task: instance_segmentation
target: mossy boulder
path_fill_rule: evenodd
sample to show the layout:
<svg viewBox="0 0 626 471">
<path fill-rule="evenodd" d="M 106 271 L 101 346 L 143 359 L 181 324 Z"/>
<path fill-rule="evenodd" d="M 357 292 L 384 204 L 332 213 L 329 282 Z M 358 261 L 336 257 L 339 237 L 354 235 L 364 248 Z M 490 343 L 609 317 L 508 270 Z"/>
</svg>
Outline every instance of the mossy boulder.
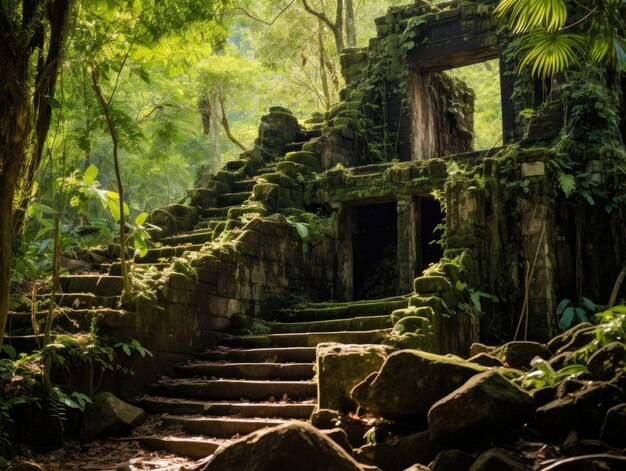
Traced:
<svg viewBox="0 0 626 471">
<path fill-rule="evenodd" d="M 425 294 L 438 293 L 442 294 L 452 292 L 452 287 L 450 282 L 447 278 L 440 276 L 423 276 L 415 279 L 414 284 L 414 289 L 416 293 L 421 294 Z"/>
<path fill-rule="evenodd" d="M 620 342 L 612 342 L 601 348 L 590 357 L 587 363 L 588 369 L 595 380 L 611 380 L 618 372 L 623 369 L 626 362 L 626 346 Z"/>
<path fill-rule="evenodd" d="M 303 165 L 312 169 L 319 172 L 321 169 L 321 165 L 319 157 L 315 154 L 311 152 L 300 151 L 298 152 L 291 152 L 285 155 L 285 160 L 291 162 Z"/>
<path fill-rule="evenodd" d="M 149 222 L 154 225 L 160 228 L 159 236 L 164 237 L 179 232 L 192 230 L 197 223 L 199 218 L 199 212 L 197 207 L 185 205 L 177 204 L 164 207 L 156 210 L 150 215 Z"/>
<path fill-rule="evenodd" d="M 429 409 L 436 402 L 459 387 L 475 374 L 486 371 L 486 368 L 473 364 L 453 355 L 443 356 L 416 350 L 403 350 L 391 354 L 386 360 L 379 372 L 371 375 L 352 390 L 352 398 L 360 405 L 382 418 L 399 421 L 425 420 Z"/>
<path fill-rule="evenodd" d="M 318 380 L 318 406 L 323 409 L 329 409 L 343 411 L 353 410 L 355 405 L 350 396 L 351 390 L 370 374 L 379 370 L 391 350 L 389 347 L 378 345 L 347 345 L 335 343 L 326 343 L 317 346 L 316 357 Z"/>
<path fill-rule="evenodd" d="M 621 449 L 626 448 L 626 434 L 623 432 L 626 431 L 626 403 L 622 403 L 609 409 L 606 415 L 604 423 L 601 431 L 600 438 L 610 445 Z"/>
<path fill-rule="evenodd" d="M 479 438 L 492 437 L 503 431 L 520 428 L 533 416 L 535 404 L 533 398 L 527 393 L 512 383 L 496 371 L 489 371 L 474 376 L 463 385 L 434 404 L 428 412 L 428 420 L 431 436 L 436 442 L 452 443 L 456 441 L 461 444 Z"/>
<path fill-rule="evenodd" d="M 547 346 L 538 342 L 524 341 L 513 341 L 505 344 L 493 352 L 493 355 L 497 357 L 507 365 L 513 368 L 526 369 L 531 369 L 530 363 L 535 357 L 539 357 L 547 361 L 551 357 L 551 353 Z"/>
<path fill-rule="evenodd" d="M 210 208 L 218 206 L 218 192 L 212 189 L 195 188 L 187 190 L 187 195 L 189 199 L 189 205 L 204 208 Z"/>
<path fill-rule="evenodd" d="M 267 157 L 272 155 L 277 156 L 283 152 L 284 147 L 288 144 L 297 140 L 297 136 L 301 133 L 301 128 L 296 117 L 287 109 L 280 107 L 272 107 L 268 109 L 268 114 L 262 117 L 257 139 L 256 144 L 265 151 Z"/>
<path fill-rule="evenodd" d="M 139 425 L 144 421 L 146 416 L 145 412 L 141 409 L 128 404 L 109 392 L 104 392 L 98 394 L 92 398 L 92 404 L 88 405 L 85 412 L 80 432 L 80 437 L 82 442 L 87 442 L 99 437 L 129 435 L 135 427 Z"/>
<path fill-rule="evenodd" d="M 204 471 L 240 470 L 255 471 L 273 471 L 281 469 L 288 470 L 296 469 L 302 471 L 332 470 L 337 471 L 362 471 L 363 467 L 356 462 L 349 454 L 333 441 L 311 425 L 303 422 L 290 422 L 279 426 L 260 430 L 229 444 L 220 446 L 208 463 L 200 469 Z"/>
<path fill-rule="evenodd" d="M 359 462 L 375 466 L 386 471 L 401 471 L 417 462 L 423 463 L 429 462 L 433 454 L 433 446 L 428 431 L 404 436 L 399 436 L 393 437 L 381 443 L 369 444 L 354 450 L 353 455 Z"/>
</svg>

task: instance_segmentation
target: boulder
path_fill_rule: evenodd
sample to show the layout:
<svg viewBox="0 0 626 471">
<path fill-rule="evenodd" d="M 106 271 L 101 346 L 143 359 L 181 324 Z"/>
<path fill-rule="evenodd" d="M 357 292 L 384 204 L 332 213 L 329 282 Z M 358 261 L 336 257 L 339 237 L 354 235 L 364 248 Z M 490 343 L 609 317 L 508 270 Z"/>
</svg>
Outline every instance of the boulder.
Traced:
<svg viewBox="0 0 626 471">
<path fill-rule="evenodd" d="M 411 466 L 405 470 L 403 471 L 430 471 L 430 468 L 427 466 L 418 463 Z"/>
<path fill-rule="evenodd" d="M 423 294 L 440 293 L 440 294 L 447 293 L 452 291 L 452 287 L 450 282 L 447 278 L 440 276 L 422 276 L 414 280 L 414 288 L 415 292 L 419 294 Z"/>
<path fill-rule="evenodd" d="M 526 369 L 527 371 L 531 367 L 530 363 L 537 356 L 547 360 L 552 356 L 550 351 L 547 346 L 537 342 L 523 341 L 513 341 L 505 344 L 493 352 L 493 355 L 497 357 L 508 366 L 514 368 Z"/>
<path fill-rule="evenodd" d="M 624 433 L 626 430 L 626 403 L 622 403 L 608 410 L 600 434 L 600 439 L 612 446 L 619 448 L 626 448 L 626 434 Z"/>
<path fill-rule="evenodd" d="M 414 350 L 402 350 L 389 355 L 379 372 L 371 375 L 352 390 L 352 398 L 359 404 L 378 416 L 391 420 L 406 421 L 424 420 L 430 407 L 437 401 L 463 384 L 474 375 L 488 369 L 451 355 L 445 356 Z"/>
<path fill-rule="evenodd" d="M 355 405 L 350 396 L 351 390 L 373 372 L 378 371 L 392 348 L 379 345 L 347 345 L 335 343 L 324 343 L 318 345 L 316 350 L 318 383 L 318 407 L 322 409 L 329 409 L 343 411 L 353 410 Z"/>
<path fill-rule="evenodd" d="M 320 430 L 323 434 L 332 440 L 349 454 L 353 453 L 352 452 L 352 446 L 350 442 L 347 434 L 342 428 L 336 427 L 336 428 Z"/>
<path fill-rule="evenodd" d="M 593 329 L 593 325 L 587 322 L 575 325 L 575 326 L 550 340 L 547 345 L 553 353 L 559 353 L 563 348 L 571 345 L 574 346 L 572 342 L 579 333 Z"/>
<path fill-rule="evenodd" d="M 81 427 L 80 434 L 80 438 L 82 442 L 87 442 L 99 437 L 112 436 L 121 436 L 130 434 L 135 427 L 139 425 L 145 420 L 146 414 L 143 410 L 127 403 L 118 398 L 110 392 L 104 392 L 98 394 L 92 398 L 92 403 L 86 408 Z"/>
<path fill-rule="evenodd" d="M 503 367 L 504 363 L 500 359 L 493 355 L 486 353 L 480 353 L 475 355 L 468 359 L 469 362 L 477 364 L 482 366 L 489 367 Z"/>
<path fill-rule="evenodd" d="M 494 370 L 479 374 L 471 378 L 463 385 L 433 405 L 428 414 L 429 430 L 434 441 L 449 443 L 458 440 L 466 442 L 494 435 L 506 430 L 521 428 L 533 415 L 535 404 L 533 398 L 526 392 L 506 379 L 498 372 Z"/>
<path fill-rule="evenodd" d="M 481 343 L 473 343 L 470 348 L 470 356 L 473 357 L 481 353 L 485 353 L 490 354 L 497 349 L 497 347 L 489 346 L 485 345 Z"/>
<path fill-rule="evenodd" d="M 545 435 L 551 438 L 560 438 L 566 435 L 570 430 L 577 430 L 582 437 L 592 437 L 597 436 L 607 411 L 623 401 L 624 395 L 620 389 L 609 383 L 591 383 L 591 385 L 562 397 L 556 399 L 537 409 L 535 421 L 535 427 Z"/>
<path fill-rule="evenodd" d="M 427 463 L 432 457 L 433 448 L 428 431 L 401 437 L 393 437 L 381 443 L 371 444 L 366 445 L 353 451 L 353 456 L 360 462 L 376 466 L 386 471 L 400 471 L 415 463 Z"/>
<path fill-rule="evenodd" d="M 331 429 L 337 427 L 345 420 L 345 416 L 341 412 L 333 410 L 327 409 L 316 409 L 312 414 L 310 420 L 313 426 L 319 429 Z"/>
<path fill-rule="evenodd" d="M 458 449 L 442 450 L 429 465 L 428 468 L 432 471 L 466 471 L 471 467 L 475 460 L 475 457 L 468 453 Z"/>
<path fill-rule="evenodd" d="M 482 453 L 479 457 L 469 469 L 469 471 L 500 471 L 504 470 L 509 471 L 525 471 L 531 468 L 520 461 L 505 450 L 498 448 L 493 448 Z"/>
<path fill-rule="evenodd" d="M 604 381 L 612 379 L 619 370 L 623 369 L 626 362 L 626 346 L 620 342 L 612 342 L 597 350 L 589 359 L 587 365 L 589 371 L 594 379 Z"/>
<path fill-rule="evenodd" d="M 331 470 L 336 471 L 359 471 L 366 469 L 357 462 L 338 445 L 311 425 L 303 422 L 290 422 L 279 426 L 260 430 L 229 444 L 220 446 L 206 465 L 200 469 L 204 471 L 214 471 L 235 470 L 258 471 L 292 470 L 305 471 Z"/>
<path fill-rule="evenodd" d="M 551 358 L 548 362 L 553 369 L 557 371 L 563 368 L 572 357 L 574 353 L 569 351 L 565 351 Z"/>
</svg>

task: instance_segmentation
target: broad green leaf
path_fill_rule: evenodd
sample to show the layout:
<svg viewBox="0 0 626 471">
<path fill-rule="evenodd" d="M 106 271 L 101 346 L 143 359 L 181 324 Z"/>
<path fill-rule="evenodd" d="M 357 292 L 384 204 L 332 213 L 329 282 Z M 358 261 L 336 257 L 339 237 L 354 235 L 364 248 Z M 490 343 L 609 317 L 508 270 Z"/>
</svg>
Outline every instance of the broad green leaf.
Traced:
<svg viewBox="0 0 626 471">
<path fill-rule="evenodd" d="M 98 175 L 98 169 L 95 165 L 91 164 L 85 171 L 83 175 L 83 181 L 86 185 L 90 185 L 93 184 Z"/>
<path fill-rule="evenodd" d="M 575 311 L 573 307 L 567 307 L 564 311 L 558 322 L 559 328 L 564 331 L 571 327 L 574 319 Z"/>
<path fill-rule="evenodd" d="M 8 344 L 6 344 L 2 346 L 2 351 L 12 360 L 16 359 L 17 357 L 17 353 L 14 347 Z"/>
<path fill-rule="evenodd" d="M 148 217 L 148 214 L 144 212 L 138 215 L 135 220 L 135 225 L 138 226 L 143 226 Z"/>
</svg>

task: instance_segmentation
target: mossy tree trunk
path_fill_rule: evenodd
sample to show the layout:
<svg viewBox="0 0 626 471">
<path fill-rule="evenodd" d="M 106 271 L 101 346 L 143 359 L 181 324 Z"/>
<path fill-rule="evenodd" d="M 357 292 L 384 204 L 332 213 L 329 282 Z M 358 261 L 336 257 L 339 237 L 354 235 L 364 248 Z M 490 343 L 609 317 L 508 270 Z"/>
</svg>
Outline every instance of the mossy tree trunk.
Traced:
<svg viewBox="0 0 626 471">
<path fill-rule="evenodd" d="M 67 21 L 72 5 L 72 0 L 25 0 L 10 2 L 3 2 L 0 8 L 0 65 L 2 72 L 0 83 L 0 346 L 4 338 L 9 312 L 9 303 L 14 237 L 19 233 L 24 222 L 25 208 L 31 195 L 33 182 L 39 166 L 52 115 L 52 107 L 50 98 L 54 96 L 60 64 L 63 58 Z"/>
</svg>

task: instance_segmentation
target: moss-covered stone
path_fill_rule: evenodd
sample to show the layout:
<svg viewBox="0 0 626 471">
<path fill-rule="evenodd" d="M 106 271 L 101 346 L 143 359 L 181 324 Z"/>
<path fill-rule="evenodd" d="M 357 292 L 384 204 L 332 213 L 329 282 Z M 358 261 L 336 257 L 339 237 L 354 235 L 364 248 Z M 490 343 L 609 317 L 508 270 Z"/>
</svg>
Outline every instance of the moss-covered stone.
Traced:
<svg viewBox="0 0 626 471">
<path fill-rule="evenodd" d="M 353 389 L 352 398 L 360 405 L 379 416 L 388 419 L 402 421 L 424 420 L 430 407 L 437 401 L 457 388 L 474 375 L 487 369 L 453 356 L 443 356 L 415 350 L 402 350 L 389 356 L 378 373 L 372 375 Z"/>
<path fill-rule="evenodd" d="M 290 162 L 294 162 L 305 166 L 315 170 L 319 172 L 321 170 L 321 166 L 319 158 L 315 153 L 309 152 L 299 151 L 301 152 L 293 152 L 289 153 L 285 156 L 285 160 Z"/>
<path fill-rule="evenodd" d="M 365 378 L 372 373 L 379 370 L 391 349 L 387 347 L 378 345 L 346 345 L 334 343 L 318 345 L 316 355 L 318 382 L 318 408 L 336 410 L 347 412 L 354 409 L 354 403 L 350 397 L 350 391 Z"/>
<path fill-rule="evenodd" d="M 432 439 L 439 442 L 463 444 L 481 438 L 487 438 L 496 436 L 504 431 L 521 428 L 534 414 L 535 403 L 530 395 L 506 379 L 498 371 L 489 371 L 473 377 L 460 387 L 434 404 L 428 412 L 428 423 Z"/>
<path fill-rule="evenodd" d="M 416 293 L 420 294 L 441 293 L 441 294 L 448 293 L 452 291 L 452 287 L 449 280 L 443 277 L 437 276 L 423 276 L 415 279 L 414 284 L 414 289 Z"/>
</svg>

